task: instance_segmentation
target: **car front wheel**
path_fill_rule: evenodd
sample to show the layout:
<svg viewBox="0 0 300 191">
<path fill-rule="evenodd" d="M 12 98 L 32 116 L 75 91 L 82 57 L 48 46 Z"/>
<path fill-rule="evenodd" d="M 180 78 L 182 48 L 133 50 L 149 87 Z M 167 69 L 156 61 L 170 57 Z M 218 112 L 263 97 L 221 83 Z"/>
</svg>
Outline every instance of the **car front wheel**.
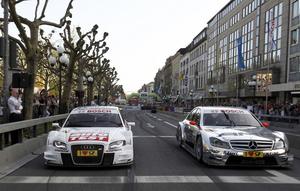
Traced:
<svg viewBox="0 0 300 191">
<path fill-rule="evenodd" d="M 202 162 L 203 151 L 203 147 L 202 138 L 203 137 L 199 136 L 196 143 L 196 157 L 198 161 L 198 162 Z"/>
<path fill-rule="evenodd" d="M 181 146 L 183 141 L 182 140 L 182 132 L 180 126 L 178 126 L 177 133 L 176 137 L 177 135 L 177 141 L 179 146 Z"/>
</svg>

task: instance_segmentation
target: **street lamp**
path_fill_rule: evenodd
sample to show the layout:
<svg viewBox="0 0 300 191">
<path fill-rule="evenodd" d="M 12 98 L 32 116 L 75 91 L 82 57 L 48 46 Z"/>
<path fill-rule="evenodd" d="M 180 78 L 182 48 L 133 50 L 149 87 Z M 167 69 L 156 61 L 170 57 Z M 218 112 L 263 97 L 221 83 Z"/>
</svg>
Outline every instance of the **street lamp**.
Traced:
<svg viewBox="0 0 300 191">
<path fill-rule="evenodd" d="M 91 87 L 93 80 L 92 76 L 91 78 L 91 73 L 92 72 L 88 71 L 87 70 L 86 75 L 88 78 L 87 77 L 88 89 L 88 106 L 91 106 L 91 101 L 92 93 L 92 89 L 91 88 L 93 87 Z"/>
<path fill-rule="evenodd" d="M 59 60 L 58 58 L 59 66 L 59 114 L 61 114 L 61 90 L 62 92 L 61 78 L 62 66 L 67 67 L 69 63 L 69 59 L 66 56 L 62 55 L 64 53 L 65 49 L 63 46 L 58 46 L 57 49 L 57 51 L 59 55 Z M 56 62 L 57 62 L 56 58 L 52 56 L 50 56 L 48 60 L 52 67 L 54 67 Z"/>
<path fill-rule="evenodd" d="M 194 94 L 193 90 L 190 90 L 191 103 L 192 106 L 193 103 L 193 94 Z"/>
<path fill-rule="evenodd" d="M 260 88 L 261 84 L 261 82 L 256 82 L 257 78 L 257 76 L 255 75 L 252 77 L 253 81 L 248 82 L 249 87 L 252 88 L 253 88 L 253 104 L 252 102 L 254 108 L 255 93 L 256 89 L 256 84 L 258 86 L 258 90 Z"/>
<path fill-rule="evenodd" d="M 213 99 L 214 93 L 217 94 L 217 89 L 214 89 L 214 85 L 211 85 L 211 89 L 209 89 L 209 93 L 211 93 L 212 97 L 212 101 L 213 103 Z"/>
</svg>

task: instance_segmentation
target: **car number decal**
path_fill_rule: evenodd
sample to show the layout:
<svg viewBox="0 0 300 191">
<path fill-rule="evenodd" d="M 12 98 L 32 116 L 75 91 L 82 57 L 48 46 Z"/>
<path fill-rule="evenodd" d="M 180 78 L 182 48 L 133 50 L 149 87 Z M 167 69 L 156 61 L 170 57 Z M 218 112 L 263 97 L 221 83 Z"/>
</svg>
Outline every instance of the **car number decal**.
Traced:
<svg viewBox="0 0 300 191">
<path fill-rule="evenodd" d="M 98 156 L 98 154 L 97 150 L 78 150 L 77 152 L 77 156 Z"/>
<path fill-rule="evenodd" d="M 105 141 L 107 142 L 109 137 L 109 133 L 73 133 L 71 134 L 70 134 L 68 142 L 69 140 L 69 142 L 76 141 Z"/>
<path fill-rule="evenodd" d="M 263 158 L 263 152 L 249 151 L 244 151 L 243 153 L 243 157 L 252 157 L 259 158 Z"/>
</svg>

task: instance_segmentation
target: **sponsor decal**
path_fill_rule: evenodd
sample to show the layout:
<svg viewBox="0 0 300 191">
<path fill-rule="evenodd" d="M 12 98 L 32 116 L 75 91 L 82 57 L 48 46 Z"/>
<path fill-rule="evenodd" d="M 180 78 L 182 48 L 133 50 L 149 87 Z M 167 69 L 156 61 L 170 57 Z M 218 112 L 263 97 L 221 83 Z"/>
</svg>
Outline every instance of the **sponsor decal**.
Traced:
<svg viewBox="0 0 300 191">
<path fill-rule="evenodd" d="M 244 111 L 240 110 L 221 110 L 222 114 L 223 112 L 228 113 L 244 113 Z"/>
<path fill-rule="evenodd" d="M 68 142 L 69 140 L 69 142 L 76 141 L 105 141 L 107 142 L 109 137 L 109 133 L 87 133 L 81 132 L 83 133 L 74 133 L 70 134 Z"/>
<path fill-rule="evenodd" d="M 264 153 L 264 155 L 268 156 L 273 155 L 278 155 L 280 153 L 278 152 L 272 152 L 268 153 Z"/>
<path fill-rule="evenodd" d="M 224 154 L 227 155 L 234 156 L 238 156 L 238 152 L 230 151 L 224 151 Z"/>
<path fill-rule="evenodd" d="M 265 160 L 244 160 L 240 163 L 243 165 L 264 165 L 265 164 Z"/>
<path fill-rule="evenodd" d="M 109 149 L 109 152 L 113 152 L 122 151 L 122 148 L 117 148 L 113 149 Z"/>
<path fill-rule="evenodd" d="M 111 113 L 111 110 L 87 110 L 87 113 Z"/>
<path fill-rule="evenodd" d="M 60 152 L 64 152 L 65 153 L 69 152 L 69 150 L 57 149 L 55 149 L 55 151 Z"/>
</svg>

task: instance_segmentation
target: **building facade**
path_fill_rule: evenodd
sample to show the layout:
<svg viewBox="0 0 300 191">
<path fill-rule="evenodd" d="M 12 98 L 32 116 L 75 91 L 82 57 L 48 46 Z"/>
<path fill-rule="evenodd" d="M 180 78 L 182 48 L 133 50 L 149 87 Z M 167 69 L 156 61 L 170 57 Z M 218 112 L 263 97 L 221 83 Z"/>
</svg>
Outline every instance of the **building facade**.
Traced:
<svg viewBox="0 0 300 191">
<path fill-rule="evenodd" d="M 200 100 L 200 102 L 210 102 L 217 103 L 243 101 L 258 103 L 261 100 L 275 102 L 283 102 L 296 103 L 300 102 L 300 4 L 299 0 L 232 0 L 207 22 L 207 27 L 200 32 L 187 46 L 186 48 L 182 48 L 171 58 L 171 62 L 175 62 L 179 54 L 179 76 L 177 80 L 178 86 L 178 94 L 184 99 L 189 99 Z M 172 63 L 172 73 L 164 72 L 161 78 L 165 85 L 168 84 L 167 79 L 172 79 L 176 66 Z M 239 64 L 239 59 L 242 55 L 244 67 Z M 240 45 L 237 42 L 238 39 L 242 41 Z M 241 48 L 241 54 L 239 54 L 239 45 Z M 164 67 L 168 66 L 166 63 Z"/>
</svg>

